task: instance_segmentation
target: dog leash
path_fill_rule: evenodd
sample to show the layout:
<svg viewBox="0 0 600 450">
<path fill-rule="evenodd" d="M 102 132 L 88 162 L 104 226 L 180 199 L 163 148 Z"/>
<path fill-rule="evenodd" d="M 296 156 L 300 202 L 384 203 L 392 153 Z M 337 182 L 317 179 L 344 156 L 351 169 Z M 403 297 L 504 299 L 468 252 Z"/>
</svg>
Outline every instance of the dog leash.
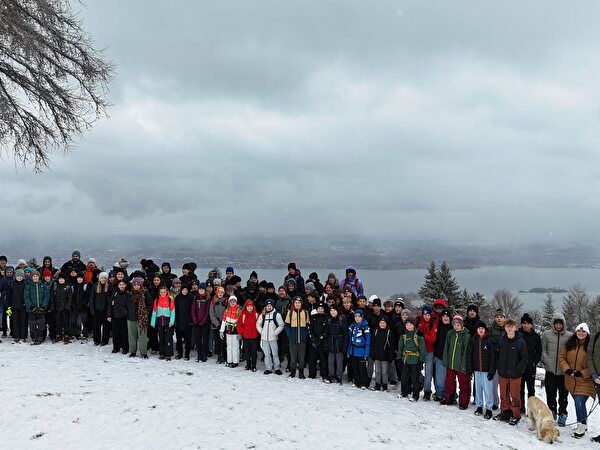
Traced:
<svg viewBox="0 0 600 450">
<path fill-rule="evenodd" d="M 597 402 L 596 401 L 595 397 L 592 406 L 586 416 L 586 421 L 595 409 L 598 407 L 599 403 Z M 565 427 L 574 425 L 578 423 L 578 421 L 575 421 L 575 422 L 564 424 Z"/>
</svg>

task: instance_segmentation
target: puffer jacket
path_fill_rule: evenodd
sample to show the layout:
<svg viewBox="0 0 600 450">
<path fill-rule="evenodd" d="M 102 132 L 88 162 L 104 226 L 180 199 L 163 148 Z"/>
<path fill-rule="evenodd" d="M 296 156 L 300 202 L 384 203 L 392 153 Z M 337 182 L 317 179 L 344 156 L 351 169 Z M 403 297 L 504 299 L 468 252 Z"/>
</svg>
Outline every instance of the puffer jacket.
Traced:
<svg viewBox="0 0 600 450">
<path fill-rule="evenodd" d="M 424 338 L 418 334 L 416 330 L 408 331 L 399 338 L 397 355 L 397 359 L 401 360 L 405 364 L 416 364 L 420 362 L 424 362 L 426 357 L 426 350 Z"/>
<path fill-rule="evenodd" d="M 347 349 L 348 331 L 348 326 L 344 316 L 338 315 L 337 317 L 329 319 L 329 323 L 327 330 L 326 340 L 328 348 L 328 352 L 333 353 L 345 353 Z"/>
<path fill-rule="evenodd" d="M 220 330 L 222 318 L 224 313 L 227 308 L 226 303 L 227 301 L 224 296 L 223 298 L 215 297 L 211 302 L 209 313 L 211 324 L 211 329 L 216 330 Z"/>
<path fill-rule="evenodd" d="M 58 283 L 54 285 L 52 294 L 54 310 L 58 312 L 67 311 L 71 311 L 72 301 L 72 289 L 70 285 Z"/>
<path fill-rule="evenodd" d="M 349 338 L 347 351 L 347 355 L 350 356 L 366 358 L 370 355 L 370 351 L 371 335 L 367 320 L 364 317 L 360 323 L 353 322 L 349 327 Z"/>
<path fill-rule="evenodd" d="M 494 347 L 495 341 L 489 336 L 489 332 L 487 330 L 482 338 L 476 334 L 471 337 L 471 350 L 470 354 L 471 364 L 472 371 L 485 372 L 489 372 L 491 353 Z"/>
<path fill-rule="evenodd" d="M 27 312 L 33 312 L 34 307 L 35 308 L 47 310 L 49 305 L 50 297 L 50 291 L 47 284 L 41 281 L 36 283 L 32 282 L 28 283 L 25 288 L 24 296 L 25 308 Z"/>
<path fill-rule="evenodd" d="M 511 340 L 506 334 L 500 337 L 496 342 L 495 348 L 491 351 L 490 368 L 489 373 L 494 373 L 498 371 L 499 376 L 509 379 L 516 379 L 522 377 L 525 371 L 528 360 L 527 346 L 522 337 L 521 333 L 517 332 Z"/>
<path fill-rule="evenodd" d="M 285 329 L 290 341 L 290 342 L 299 344 L 307 342 L 308 332 L 308 328 L 310 320 L 308 312 L 303 309 L 297 309 L 293 308 L 289 311 L 285 320 Z"/>
<path fill-rule="evenodd" d="M 563 331 L 559 332 L 553 327 L 542 334 L 542 362 L 546 370 L 556 375 L 563 375 L 559 360 L 560 354 L 566 343 L 573 333 L 565 330 L 566 322 L 563 314 L 559 313 L 555 313 L 552 318 L 552 323 L 557 320 L 561 320 L 563 323 Z"/>
<path fill-rule="evenodd" d="M 600 332 L 597 332 L 595 335 L 591 336 L 590 342 L 588 345 L 587 353 L 588 359 L 588 367 L 590 371 L 592 379 L 597 379 L 600 375 Z"/>
<path fill-rule="evenodd" d="M 274 309 L 271 312 L 263 311 L 256 323 L 256 327 L 261 336 L 261 340 L 266 341 L 276 341 L 278 336 L 284 329 L 284 321 L 280 314 Z"/>
<path fill-rule="evenodd" d="M 525 332 L 521 327 L 519 330 L 527 346 L 528 354 L 528 362 L 525 370 L 524 375 L 529 376 L 527 375 L 535 374 L 537 365 L 541 361 L 542 348 L 542 344 L 540 336 L 533 329 L 529 332 Z"/>
<path fill-rule="evenodd" d="M 559 357 L 561 370 L 564 372 L 570 368 L 574 372 L 582 372 L 580 377 L 564 375 L 565 388 L 573 395 L 582 395 L 594 398 L 596 394 L 595 385 L 591 378 L 591 373 L 588 366 L 588 359 L 586 350 L 583 343 L 577 341 L 577 345 L 573 350 L 568 350 L 564 346 Z"/>
<path fill-rule="evenodd" d="M 471 343 L 470 338 L 471 337 L 467 329 L 463 327 L 460 331 L 450 330 L 447 335 L 444 350 L 443 360 L 445 368 L 449 368 L 462 373 L 471 373 L 471 368 L 470 347 Z"/>
</svg>

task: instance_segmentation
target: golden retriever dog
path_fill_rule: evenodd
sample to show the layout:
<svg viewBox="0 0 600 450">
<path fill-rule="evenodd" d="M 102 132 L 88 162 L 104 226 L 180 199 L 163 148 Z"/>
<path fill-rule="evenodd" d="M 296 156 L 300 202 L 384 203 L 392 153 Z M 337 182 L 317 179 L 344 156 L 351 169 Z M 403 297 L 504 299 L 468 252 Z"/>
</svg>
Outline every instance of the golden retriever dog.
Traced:
<svg viewBox="0 0 600 450">
<path fill-rule="evenodd" d="M 531 423 L 530 430 L 536 430 L 538 439 L 551 444 L 560 436 L 560 431 L 556 428 L 552 413 L 548 407 L 543 401 L 533 395 L 527 399 L 527 415 Z"/>
</svg>

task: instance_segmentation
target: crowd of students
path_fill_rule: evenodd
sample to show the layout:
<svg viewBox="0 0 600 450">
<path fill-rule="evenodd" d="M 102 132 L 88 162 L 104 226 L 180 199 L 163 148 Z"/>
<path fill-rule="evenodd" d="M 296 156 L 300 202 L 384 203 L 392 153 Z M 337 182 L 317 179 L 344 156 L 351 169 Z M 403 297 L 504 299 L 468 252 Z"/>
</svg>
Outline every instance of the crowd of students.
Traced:
<svg viewBox="0 0 600 450">
<path fill-rule="evenodd" d="M 158 267 L 150 258 L 140 261 L 142 269 L 128 273 L 128 262 L 121 258 L 109 272 L 102 272 L 92 257 L 84 264 L 78 251 L 74 251 L 71 259 L 56 269 L 51 258 L 45 256 L 41 267 L 28 267 L 24 259 L 10 267 L 6 257 L 0 256 L 0 299 L 3 337 L 9 332 L 15 344 L 30 339 L 33 346 L 46 341 L 68 344 L 75 339 L 92 338 L 95 346 L 106 346 L 112 340 L 112 352 L 147 359 L 149 352 L 168 362 L 172 358 L 189 360 L 194 350 L 197 362 L 207 362 L 210 357 L 232 369 L 245 360 L 245 369 L 256 373 L 259 348 L 265 365 L 264 375 L 283 375 L 283 360 L 289 377 L 316 378 L 318 374 L 325 383 L 343 383 L 344 372 L 348 382 L 361 389 L 384 390 L 399 384 L 400 396 L 414 402 L 422 399 L 467 410 L 473 392 L 476 415 L 516 425 L 525 411 L 525 389 L 528 397 L 534 395 L 536 370 L 540 363 L 545 369 L 544 383 L 547 403 L 559 427 L 567 424 L 568 392 L 574 401 L 577 418 L 576 439 L 584 436 L 587 430 L 586 401 L 600 392 L 600 332 L 591 337 L 587 323 L 578 324 L 573 334 L 566 329 L 564 315 L 556 313 L 551 328 L 539 335 L 529 314 L 522 315 L 519 325 L 498 309 L 491 325 L 480 320 L 477 306 L 469 304 L 465 317 L 449 308 L 443 298 L 421 307 L 416 318 L 401 299 L 381 301 L 375 294 L 367 298 L 355 268 L 348 267 L 341 281 L 331 272 L 323 285 L 314 271 L 305 279 L 294 263 L 290 263 L 282 284 L 276 291 L 274 282 L 260 281 L 253 271 L 245 285 L 229 266 L 223 279 L 217 267 L 200 281 L 195 263 L 185 263 L 178 278 L 168 262 Z"/>
</svg>

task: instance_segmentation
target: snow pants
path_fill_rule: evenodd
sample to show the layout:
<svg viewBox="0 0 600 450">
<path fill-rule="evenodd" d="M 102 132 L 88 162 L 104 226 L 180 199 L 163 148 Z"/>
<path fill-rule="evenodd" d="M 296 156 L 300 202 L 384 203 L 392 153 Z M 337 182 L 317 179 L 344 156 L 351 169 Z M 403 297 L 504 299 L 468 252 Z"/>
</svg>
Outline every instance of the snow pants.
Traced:
<svg viewBox="0 0 600 450">
<path fill-rule="evenodd" d="M 354 382 L 355 386 L 360 387 L 369 387 L 370 383 L 367 372 L 367 362 L 364 357 L 358 357 L 352 356 L 351 359 L 352 368 L 354 376 Z"/>
<path fill-rule="evenodd" d="M 456 380 L 458 380 L 459 394 L 458 402 L 460 406 L 468 407 L 470 395 L 470 378 L 466 373 L 460 372 L 450 368 L 446 368 L 446 380 L 445 387 L 446 401 L 449 403 L 453 401 L 456 393 Z"/>
<path fill-rule="evenodd" d="M 342 377 L 343 371 L 343 353 L 339 352 L 337 353 L 330 352 L 328 355 L 328 368 L 330 377 L 334 376 L 339 379 L 343 378 Z"/>
<path fill-rule="evenodd" d="M 16 309 L 12 311 L 11 322 L 11 329 L 12 337 L 20 339 L 26 339 L 28 334 L 27 331 L 28 318 L 25 309 Z"/>
<path fill-rule="evenodd" d="M 227 362 L 231 364 L 238 364 L 240 359 L 239 342 L 238 334 L 227 334 L 226 337 Z"/>
<path fill-rule="evenodd" d="M 386 361 L 374 360 L 374 365 L 375 383 L 381 385 L 388 385 L 388 362 Z"/>
<path fill-rule="evenodd" d="M 289 342 L 290 360 L 290 369 L 293 370 L 299 369 L 300 370 L 304 370 L 305 366 L 305 359 L 306 343 L 301 343 Z"/>
<path fill-rule="evenodd" d="M 420 389 L 419 373 L 420 375 L 419 364 L 408 364 L 404 363 L 402 367 L 401 382 L 401 393 L 403 397 L 405 397 L 412 393 L 412 397 L 416 399 L 420 398 L 419 397 Z"/>
<path fill-rule="evenodd" d="M 160 356 L 164 356 L 170 359 L 173 355 L 173 327 L 166 325 L 158 325 L 157 328 L 157 333 L 159 353 Z"/>
<path fill-rule="evenodd" d="M 183 356 L 184 346 L 185 342 L 185 358 L 189 358 L 191 350 L 192 342 L 192 336 L 193 326 L 189 325 L 186 327 L 177 327 L 176 331 L 177 335 L 176 348 L 178 356 Z"/>
<path fill-rule="evenodd" d="M 209 348 L 209 343 L 210 327 L 209 323 L 202 325 L 195 325 L 195 345 L 197 353 L 196 361 L 206 361 L 208 356 Z"/>
<path fill-rule="evenodd" d="M 44 338 L 45 334 L 45 318 L 44 314 L 28 313 L 28 318 L 30 333 L 31 340 L 34 342 L 42 342 Z"/>
<path fill-rule="evenodd" d="M 113 317 L 111 321 L 112 327 L 113 346 L 113 350 L 127 352 L 129 349 L 127 333 L 127 318 L 117 318 Z"/>
</svg>

